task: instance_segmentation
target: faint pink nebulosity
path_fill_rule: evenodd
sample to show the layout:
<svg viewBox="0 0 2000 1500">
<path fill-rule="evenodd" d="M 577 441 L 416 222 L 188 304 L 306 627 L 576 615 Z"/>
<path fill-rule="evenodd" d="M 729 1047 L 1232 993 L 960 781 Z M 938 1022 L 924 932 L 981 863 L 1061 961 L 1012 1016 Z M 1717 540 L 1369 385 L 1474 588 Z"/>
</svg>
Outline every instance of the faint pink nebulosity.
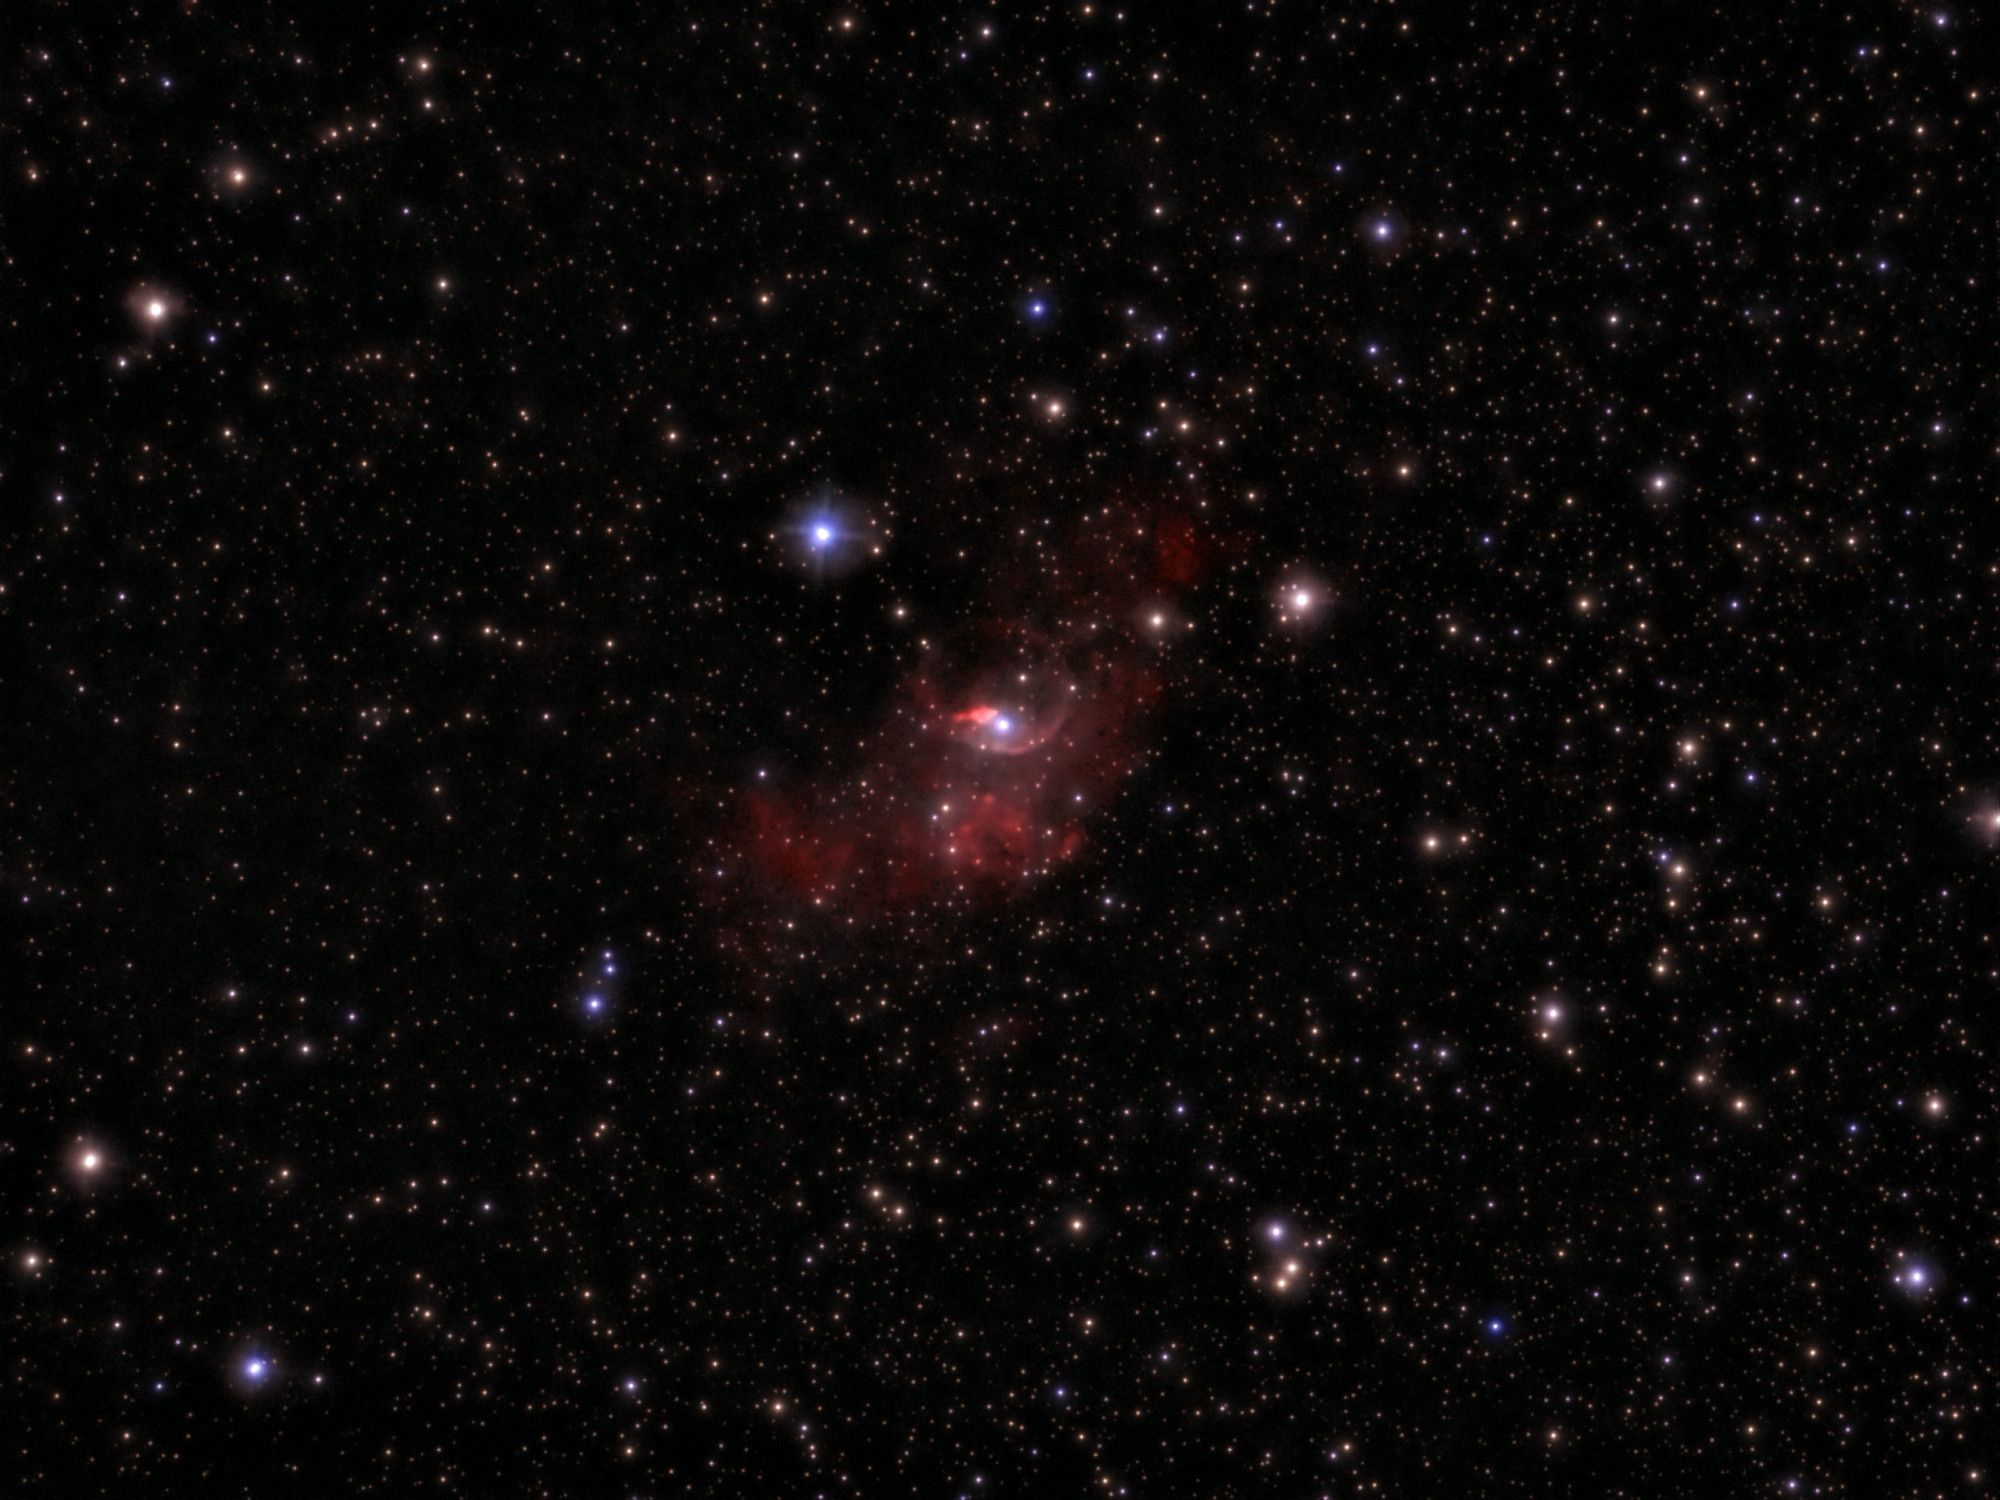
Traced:
<svg viewBox="0 0 2000 1500">
<path fill-rule="evenodd" d="M 955 624 L 967 647 L 932 649 L 875 710 L 864 757 L 835 771 L 744 793 L 720 839 L 728 899 L 772 902 L 793 920 L 801 909 L 851 923 L 952 900 L 1002 900 L 1074 860 L 1088 847 L 1090 826 L 1134 768 L 1163 689 L 1154 643 L 1129 626 L 1138 600 L 1188 588 L 1206 569 L 1209 545 L 1189 520 L 1176 514 L 1153 520 L 1128 507 L 1107 507 L 1089 520 L 1066 555 L 1082 559 L 1068 570 L 1033 574 L 995 592 L 1006 604 L 973 610 Z"/>
</svg>

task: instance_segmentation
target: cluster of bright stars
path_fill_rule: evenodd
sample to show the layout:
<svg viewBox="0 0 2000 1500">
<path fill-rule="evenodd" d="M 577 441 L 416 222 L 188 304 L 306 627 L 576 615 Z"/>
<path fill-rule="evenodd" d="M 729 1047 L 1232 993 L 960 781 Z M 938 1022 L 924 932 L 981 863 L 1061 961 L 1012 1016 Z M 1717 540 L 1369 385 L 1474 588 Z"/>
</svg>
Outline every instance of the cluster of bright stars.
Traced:
<svg viewBox="0 0 2000 1500">
<path fill-rule="evenodd" d="M 1275 1296 L 1291 1295 L 1304 1285 L 1311 1272 L 1311 1252 L 1322 1248 L 1329 1242 L 1327 1237 L 1303 1238 L 1283 1219 L 1274 1218 L 1260 1225 L 1255 1236 L 1268 1257 L 1263 1270 L 1252 1275 L 1253 1283 L 1265 1287 Z"/>
<path fill-rule="evenodd" d="M 613 951 L 605 948 L 599 955 L 595 966 L 596 970 L 578 1001 L 578 1008 L 585 1022 L 597 1022 L 608 1018 L 613 1008 L 612 988 L 619 975 L 619 966 Z"/>
<path fill-rule="evenodd" d="M 1439 858 L 1467 852 L 1473 843 L 1473 833 L 1463 829 L 1454 830 L 1432 828 L 1420 834 L 1418 840 L 1419 849 L 1426 857 Z"/>
</svg>

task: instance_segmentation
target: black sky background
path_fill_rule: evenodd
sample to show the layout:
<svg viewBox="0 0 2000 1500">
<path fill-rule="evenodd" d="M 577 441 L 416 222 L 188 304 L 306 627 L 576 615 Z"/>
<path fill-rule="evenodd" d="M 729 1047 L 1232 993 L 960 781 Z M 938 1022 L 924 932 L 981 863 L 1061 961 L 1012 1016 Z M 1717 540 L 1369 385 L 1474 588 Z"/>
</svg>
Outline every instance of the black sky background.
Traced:
<svg viewBox="0 0 2000 1500">
<path fill-rule="evenodd" d="M 21 1494 L 1851 1496 L 1982 1494 L 1994 1456 L 1994 987 L 1993 37 L 1975 7 L 1076 6 L 1052 8 L 31 6 L 0 16 L 0 329 L 4 982 L 8 1464 Z M 1130 766 L 1069 857 L 1003 896 L 945 885 L 888 910 L 812 902 L 747 872 L 740 798 L 761 778 L 830 818 L 889 819 L 865 782 L 926 639 L 977 661 L 995 620 L 1041 620 L 1089 560 L 1092 511 L 1195 522 L 1207 573 L 1182 599 Z M 838 579 L 803 568 L 787 517 L 832 495 L 867 513 L 886 545 Z M 1303 575 L 1325 596 L 1306 623 L 1282 620 L 1277 588 Z"/>
</svg>

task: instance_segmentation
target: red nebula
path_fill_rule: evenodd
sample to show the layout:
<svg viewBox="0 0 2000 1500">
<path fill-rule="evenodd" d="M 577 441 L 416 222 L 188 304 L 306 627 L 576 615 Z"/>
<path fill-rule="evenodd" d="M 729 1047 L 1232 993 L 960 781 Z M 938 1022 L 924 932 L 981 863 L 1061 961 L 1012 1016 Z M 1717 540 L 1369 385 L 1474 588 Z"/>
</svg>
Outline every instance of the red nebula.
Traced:
<svg viewBox="0 0 2000 1500">
<path fill-rule="evenodd" d="M 1158 582 L 1169 587 L 1191 587 L 1199 582 L 1207 569 L 1208 553 L 1192 521 L 1183 515 L 1164 517 L 1155 529 L 1155 566 Z"/>
<path fill-rule="evenodd" d="M 1086 848 L 1088 827 L 1138 763 L 1140 735 L 1162 693 L 1151 663 L 1157 648 L 1127 627 L 1136 600 L 1198 573 L 1207 549 L 1190 523 L 1177 518 L 1156 532 L 1125 511 L 1105 510 L 1076 542 L 1077 571 L 1050 570 L 1003 590 L 1012 613 L 974 613 L 962 621 L 964 668 L 936 641 L 881 705 L 854 762 L 836 771 L 778 780 L 741 796 L 730 824 L 715 841 L 723 899 L 776 901 L 773 915 L 790 922 L 814 910 L 847 923 L 938 903 L 1006 897 L 1076 859 Z"/>
<path fill-rule="evenodd" d="M 1004 755 L 1025 755 L 1037 752 L 1054 740 L 1069 719 L 1070 705 L 1061 703 L 1041 713 L 1032 715 L 984 703 L 950 714 L 949 721 L 962 741 L 985 753 Z"/>
</svg>

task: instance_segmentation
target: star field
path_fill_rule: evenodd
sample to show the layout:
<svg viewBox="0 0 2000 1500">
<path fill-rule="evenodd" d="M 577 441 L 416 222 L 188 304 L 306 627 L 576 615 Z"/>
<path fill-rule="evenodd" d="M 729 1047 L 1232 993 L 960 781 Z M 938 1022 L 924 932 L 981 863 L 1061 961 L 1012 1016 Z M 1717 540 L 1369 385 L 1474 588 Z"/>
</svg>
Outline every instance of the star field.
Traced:
<svg viewBox="0 0 2000 1500">
<path fill-rule="evenodd" d="M 1994 1487 L 2000 1238 L 1993 1016 L 2000 962 L 1993 30 L 1977 6 L 888 6 L 24 6 L 2 26 L 0 626 L 8 751 L 0 778 L 7 1494 L 909 1497 L 1979 1497 Z"/>
</svg>

